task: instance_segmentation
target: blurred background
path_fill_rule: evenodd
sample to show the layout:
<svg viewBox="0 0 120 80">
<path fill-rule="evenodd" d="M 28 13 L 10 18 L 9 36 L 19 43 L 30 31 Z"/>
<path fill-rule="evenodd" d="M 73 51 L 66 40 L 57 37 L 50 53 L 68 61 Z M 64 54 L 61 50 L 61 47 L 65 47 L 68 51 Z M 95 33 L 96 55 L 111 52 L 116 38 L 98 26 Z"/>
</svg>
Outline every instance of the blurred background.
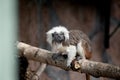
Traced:
<svg viewBox="0 0 120 80">
<path fill-rule="evenodd" d="M 120 34 L 120 0 L 0 0 L 0 37 L 1 35 L 0 44 L 0 72 L 4 72 L 0 74 L 0 79 L 3 80 L 17 80 L 17 77 L 15 79 L 16 74 L 14 70 L 18 69 L 17 68 L 17 63 L 18 63 L 14 56 L 17 52 L 13 44 L 18 40 L 34 46 L 50 50 L 50 47 L 46 41 L 46 32 L 53 27 L 59 25 L 66 26 L 69 30 L 73 29 L 77 29 L 82 31 L 88 35 L 91 40 L 92 44 L 93 53 L 92 54 L 92 59 L 90 60 L 107 63 L 115 65 L 120 66 Z M 65 71 L 59 68 L 53 66 L 47 65 L 47 67 L 39 77 L 39 80 L 85 80 L 85 76 L 86 75 L 75 72 L 69 71 Z M 19 67 L 18 71 L 20 70 L 27 69 L 26 73 L 31 73 L 36 72 L 39 68 L 41 64 L 41 63 L 29 60 L 28 63 L 25 58 L 23 59 L 19 58 L 20 67 Z M 97 78 L 91 77 L 92 80 L 113 80 L 115 79 L 103 78 L 104 77 Z M 30 74 L 31 77 L 34 74 Z M 19 80 L 23 80 L 25 79 L 21 79 Z"/>
<path fill-rule="evenodd" d="M 18 35 L 18 31 L 17 33 L 18 27 L 18 4 L 17 0 L 0 0 L 0 80 L 18 80 L 18 70 L 17 72 L 18 64 L 17 56 L 16 53 L 17 55 L 16 43 Z"/>
<path fill-rule="evenodd" d="M 70 30 L 71 29 L 77 29 L 81 30 L 87 34 L 90 38 L 92 42 L 93 53 L 91 54 L 93 55 L 91 60 L 101 62 L 103 62 L 115 65 L 120 66 L 120 39 L 120 12 L 120 0 L 19 0 L 19 40 L 34 46 L 50 50 L 50 48 L 46 41 L 46 32 L 53 27 L 56 26 L 60 25 L 65 26 Z M 41 76 L 39 76 L 41 80 L 85 80 L 85 75 L 83 74 L 78 73 L 74 72 L 69 72 L 62 70 L 59 68 L 48 65 L 47 67 Z M 33 72 L 37 70 L 40 64 L 39 62 L 29 61 L 29 63 L 28 70 L 33 71 Z M 93 78 L 93 77 L 90 79 L 95 80 L 113 80 L 111 79 L 105 78 L 99 77 L 101 78 Z"/>
</svg>

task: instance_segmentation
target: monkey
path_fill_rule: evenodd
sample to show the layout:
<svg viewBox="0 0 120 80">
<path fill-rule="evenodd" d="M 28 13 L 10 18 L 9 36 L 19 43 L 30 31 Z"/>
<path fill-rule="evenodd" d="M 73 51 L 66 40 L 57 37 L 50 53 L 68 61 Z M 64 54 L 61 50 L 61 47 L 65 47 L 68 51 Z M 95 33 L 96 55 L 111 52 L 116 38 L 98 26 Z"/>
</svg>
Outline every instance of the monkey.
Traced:
<svg viewBox="0 0 120 80">
<path fill-rule="evenodd" d="M 46 33 L 47 35 L 47 41 L 50 45 L 52 48 L 52 52 L 56 53 L 61 52 L 67 51 L 64 53 L 68 53 L 68 61 L 67 66 L 70 66 L 71 61 L 75 58 L 76 55 L 78 55 L 83 59 L 90 59 L 91 57 L 92 48 L 91 47 L 91 43 L 87 35 L 81 31 L 79 30 L 72 30 L 68 31 L 67 28 L 66 28 L 63 26 L 58 26 L 54 27 L 51 29 Z"/>
<path fill-rule="evenodd" d="M 67 54 L 67 67 L 71 67 L 71 63 L 76 57 L 77 56 L 81 58 L 82 59 L 90 59 L 92 55 L 91 56 L 92 50 L 91 43 L 87 35 L 81 31 L 79 30 L 71 30 L 67 31 L 69 30 L 65 27 L 63 26 L 56 26 L 54 27 L 47 32 L 46 33 L 47 37 L 47 41 L 50 45 L 52 48 L 52 52 L 55 53 L 61 53 L 63 55 Z M 88 78 L 87 80 L 89 80 Z"/>
</svg>

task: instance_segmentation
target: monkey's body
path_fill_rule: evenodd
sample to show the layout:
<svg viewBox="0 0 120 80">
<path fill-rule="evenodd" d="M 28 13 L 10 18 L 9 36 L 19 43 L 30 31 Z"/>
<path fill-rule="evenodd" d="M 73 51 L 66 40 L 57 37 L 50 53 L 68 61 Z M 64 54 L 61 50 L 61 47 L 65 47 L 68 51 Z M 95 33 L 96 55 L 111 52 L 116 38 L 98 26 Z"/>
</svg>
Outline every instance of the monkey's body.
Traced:
<svg viewBox="0 0 120 80">
<path fill-rule="evenodd" d="M 81 31 L 79 30 L 72 30 L 68 31 L 65 27 L 61 26 L 56 26 L 58 27 L 55 27 L 47 32 L 47 40 L 49 44 L 50 44 L 52 48 L 52 52 L 57 53 L 67 54 L 68 57 L 67 62 L 67 66 L 71 66 L 70 65 L 72 61 L 73 60 L 74 60 L 76 55 L 80 56 L 82 59 L 90 59 L 91 57 L 91 52 L 92 52 L 90 40 L 89 40 L 88 36 Z"/>
<path fill-rule="evenodd" d="M 69 35 L 69 44 L 71 45 L 75 45 L 77 50 L 77 55 L 82 57 L 83 58 L 90 59 L 91 57 L 92 50 L 91 45 L 91 43 L 87 35 L 81 31 L 79 30 L 70 30 L 69 33 L 70 37 Z"/>
<path fill-rule="evenodd" d="M 55 53 L 61 53 L 62 55 L 67 54 L 67 66 L 70 67 L 71 67 L 71 64 L 74 59 L 76 59 L 76 55 L 80 57 L 82 59 L 90 59 L 91 57 L 92 50 L 91 48 L 91 44 L 89 39 L 88 36 L 81 31 L 79 30 L 72 30 L 68 31 L 65 27 L 61 26 L 56 26 L 58 27 L 55 27 L 47 32 L 47 40 L 49 44 L 50 44 L 52 48 L 52 52 Z M 89 80 L 89 76 L 86 76 L 86 79 Z"/>
<path fill-rule="evenodd" d="M 69 39 L 60 43 L 53 42 L 52 49 L 53 52 L 56 53 L 62 53 L 63 55 L 68 53 L 68 61 L 67 66 L 69 66 L 72 61 L 75 57 L 76 55 L 82 57 L 80 58 L 89 59 L 91 58 L 91 51 L 92 53 L 91 44 L 89 38 L 88 39 L 87 35 L 85 35 L 82 31 L 78 30 L 70 30 L 69 33 Z"/>
</svg>

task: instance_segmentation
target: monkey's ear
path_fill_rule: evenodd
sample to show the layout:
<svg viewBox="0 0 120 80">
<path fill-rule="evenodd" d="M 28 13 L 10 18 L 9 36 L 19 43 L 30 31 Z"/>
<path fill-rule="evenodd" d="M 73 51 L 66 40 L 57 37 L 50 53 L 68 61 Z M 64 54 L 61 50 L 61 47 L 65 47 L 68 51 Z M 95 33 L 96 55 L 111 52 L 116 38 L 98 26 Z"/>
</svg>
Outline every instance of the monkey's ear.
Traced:
<svg viewBox="0 0 120 80">
<path fill-rule="evenodd" d="M 46 40 L 51 46 L 52 42 L 52 32 L 54 31 L 50 30 L 47 32 L 46 33 Z"/>
</svg>

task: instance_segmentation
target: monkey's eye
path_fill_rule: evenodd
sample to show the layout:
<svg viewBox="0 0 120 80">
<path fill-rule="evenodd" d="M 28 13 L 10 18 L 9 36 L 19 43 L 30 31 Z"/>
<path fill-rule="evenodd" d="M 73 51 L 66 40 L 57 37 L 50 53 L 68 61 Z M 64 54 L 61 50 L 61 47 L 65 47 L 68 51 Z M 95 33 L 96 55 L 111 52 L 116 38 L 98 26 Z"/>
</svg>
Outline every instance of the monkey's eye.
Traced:
<svg viewBox="0 0 120 80">
<path fill-rule="evenodd" d="M 52 37 L 56 37 L 54 36 L 57 35 L 57 32 L 53 32 L 55 33 L 52 33 Z"/>
<path fill-rule="evenodd" d="M 54 33 L 52 33 L 52 37 L 54 37 Z"/>
</svg>

